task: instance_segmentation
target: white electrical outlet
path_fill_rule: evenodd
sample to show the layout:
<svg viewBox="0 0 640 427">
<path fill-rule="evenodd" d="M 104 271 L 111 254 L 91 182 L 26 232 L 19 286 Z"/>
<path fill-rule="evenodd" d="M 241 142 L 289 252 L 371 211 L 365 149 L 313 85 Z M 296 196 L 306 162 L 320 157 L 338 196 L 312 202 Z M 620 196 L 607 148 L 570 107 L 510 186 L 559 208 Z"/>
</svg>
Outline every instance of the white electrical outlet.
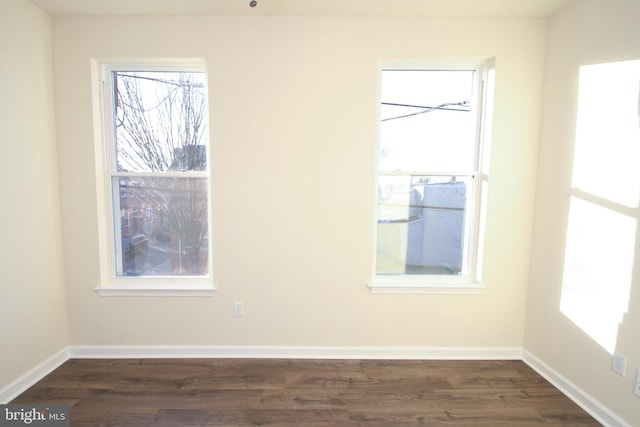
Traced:
<svg viewBox="0 0 640 427">
<path fill-rule="evenodd" d="M 234 302 L 233 305 L 233 313 L 234 317 L 243 317 L 244 315 L 244 310 L 243 303 L 241 302 Z"/>
<path fill-rule="evenodd" d="M 626 357 L 623 355 L 618 353 L 614 353 L 612 358 L 611 367 L 612 370 L 622 376 L 625 376 L 626 362 Z"/>
</svg>

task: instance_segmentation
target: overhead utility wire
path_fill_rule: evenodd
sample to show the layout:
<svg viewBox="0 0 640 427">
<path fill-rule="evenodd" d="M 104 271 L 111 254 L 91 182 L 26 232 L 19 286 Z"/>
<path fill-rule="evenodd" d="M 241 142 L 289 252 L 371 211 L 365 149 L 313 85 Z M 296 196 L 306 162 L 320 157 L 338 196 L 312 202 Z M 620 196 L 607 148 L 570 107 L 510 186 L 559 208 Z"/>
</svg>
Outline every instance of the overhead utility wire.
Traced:
<svg viewBox="0 0 640 427">
<path fill-rule="evenodd" d="M 117 72 L 117 75 L 121 77 L 126 77 L 134 79 L 146 80 L 177 86 L 190 86 L 198 88 L 204 88 L 204 83 L 195 83 L 187 81 L 179 81 L 164 79 L 143 76 L 132 74 L 128 74 L 125 72 Z M 196 72 L 190 72 L 187 74 L 193 74 Z"/>
<path fill-rule="evenodd" d="M 396 103 L 382 102 L 381 105 L 393 106 L 404 107 L 413 108 L 428 109 L 435 108 L 431 106 L 416 105 L 412 104 L 404 104 Z M 464 106 L 464 108 L 449 108 L 443 107 L 438 109 L 444 110 L 453 111 L 462 111 L 466 112 L 469 111 L 470 106 Z"/>
<path fill-rule="evenodd" d="M 399 119 L 427 113 L 439 110 L 458 111 L 467 112 L 471 111 L 469 109 L 465 109 L 445 108 L 448 107 L 457 106 L 464 107 L 468 107 L 470 100 L 466 100 L 456 103 L 444 103 L 440 105 L 434 107 L 426 106 L 421 106 L 402 104 L 387 103 L 383 102 L 382 105 L 399 106 L 409 107 L 414 108 L 421 108 L 425 110 L 414 113 L 383 119 L 380 121 L 387 121 Z"/>
</svg>

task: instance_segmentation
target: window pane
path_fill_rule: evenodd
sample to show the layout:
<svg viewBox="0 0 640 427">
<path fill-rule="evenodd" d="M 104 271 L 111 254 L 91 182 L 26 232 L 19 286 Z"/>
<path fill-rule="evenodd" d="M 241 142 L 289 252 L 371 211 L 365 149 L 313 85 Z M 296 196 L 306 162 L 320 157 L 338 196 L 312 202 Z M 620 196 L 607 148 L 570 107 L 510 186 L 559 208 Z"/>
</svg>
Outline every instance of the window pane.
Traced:
<svg viewBox="0 0 640 427">
<path fill-rule="evenodd" d="M 116 167 L 117 171 L 142 172 L 190 171 L 206 170 L 207 165 L 206 148 L 208 144 L 205 130 L 207 119 L 207 111 L 205 73 L 197 72 L 151 72 L 113 71 L 112 75 L 115 101 L 114 120 Z"/>
<path fill-rule="evenodd" d="M 119 202 L 114 213 L 119 219 L 119 245 L 121 255 L 118 259 L 117 276 L 168 276 L 183 275 L 200 276 L 208 274 L 208 226 L 207 178 L 165 178 L 115 177 L 113 185 L 115 195 L 125 192 L 136 195 L 128 198 L 113 197 Z"/>
<path fill-rule="evenodd" d="M 475 144 L 475 118 L 471 111 L 471 103 L 475 71 L 394 70 L 384 70 L 382 74 L 380 146 L 380 163 L 379 167 L 381 171 L 433 171 L 437 172 L 470 171 L 474 170 Z"/>
<path fill-rule="evenodd" d="M 468 177 L 444 176 L 379 175 L 378 191 L 378 212 L 376 274 L 439 274 L 456 275 L 461 273 L 463 266 L 466 203 L 472 178 Z"/>
</svg>

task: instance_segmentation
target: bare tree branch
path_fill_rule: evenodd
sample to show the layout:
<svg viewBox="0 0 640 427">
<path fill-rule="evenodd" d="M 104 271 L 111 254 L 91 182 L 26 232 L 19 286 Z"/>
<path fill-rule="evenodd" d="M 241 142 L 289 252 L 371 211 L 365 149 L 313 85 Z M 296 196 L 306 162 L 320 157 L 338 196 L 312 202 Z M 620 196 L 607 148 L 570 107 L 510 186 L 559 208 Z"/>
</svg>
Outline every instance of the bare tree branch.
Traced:
<svg viewBox="0 0 640 427">
<path fill-rule="evenodd" d="M 148 172 L 159 173 L 173 171 L 204 171 L 207 167 L 205 139 L 207 106 L 204 84 L 197 80 L 198 73 L 156 73 L 116 72 L 114 77 L 115 95 L 115 124 L 117 167 L 119 172 Z M 138 179 L 137 186 L 148 196 L 148 202 L 167 217 L 172 230 L 179 238 L 180 250 L 189 254 L 184 261 L 181 253 L 178 271 L 183 274 L 197 274 L 200 242 L 207 231 L 207 191 L 205 178 L 164 178 L 160 177 Z"/>
</svg>

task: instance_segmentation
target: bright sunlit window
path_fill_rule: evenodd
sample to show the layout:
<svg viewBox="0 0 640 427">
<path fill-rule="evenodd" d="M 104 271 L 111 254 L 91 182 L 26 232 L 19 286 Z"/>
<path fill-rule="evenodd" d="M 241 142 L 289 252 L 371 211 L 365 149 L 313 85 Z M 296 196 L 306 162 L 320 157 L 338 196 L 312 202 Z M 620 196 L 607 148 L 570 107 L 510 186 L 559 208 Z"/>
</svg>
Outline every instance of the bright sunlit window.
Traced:
<svg viewBox="0 0 640 427">
<path fill-rule="evenodd" d="M 211 262 L 209 238 L 209 203 L 210 199 L 209 168 L 208 111 L 206 73 L 203 65 L 103 64 L 101 74 L 103 87 L 102 98 L 104 137 L 100 148 L 103 155 L 105 205 L 108 236 L 106 243 L 108 256 L 109 282 L 136 289 L 142 287 L 174 287 L 178 289 L 189 284 L 197 283 L 211 286 L 210 275 Z"/>
<path fill-rule="evenodd" d="M 453 69 L 382 69 L 381 74 L 381 106 L 378 175 L 375 276 L 371 289 L 404 289 L 456 283 L 477 284 L 477 263 L 482 193 L 486 179 L 481 168 L 482 157 L 481 136 L 483 83 L 486 77 L 484 68 Z"/>
</svg>

